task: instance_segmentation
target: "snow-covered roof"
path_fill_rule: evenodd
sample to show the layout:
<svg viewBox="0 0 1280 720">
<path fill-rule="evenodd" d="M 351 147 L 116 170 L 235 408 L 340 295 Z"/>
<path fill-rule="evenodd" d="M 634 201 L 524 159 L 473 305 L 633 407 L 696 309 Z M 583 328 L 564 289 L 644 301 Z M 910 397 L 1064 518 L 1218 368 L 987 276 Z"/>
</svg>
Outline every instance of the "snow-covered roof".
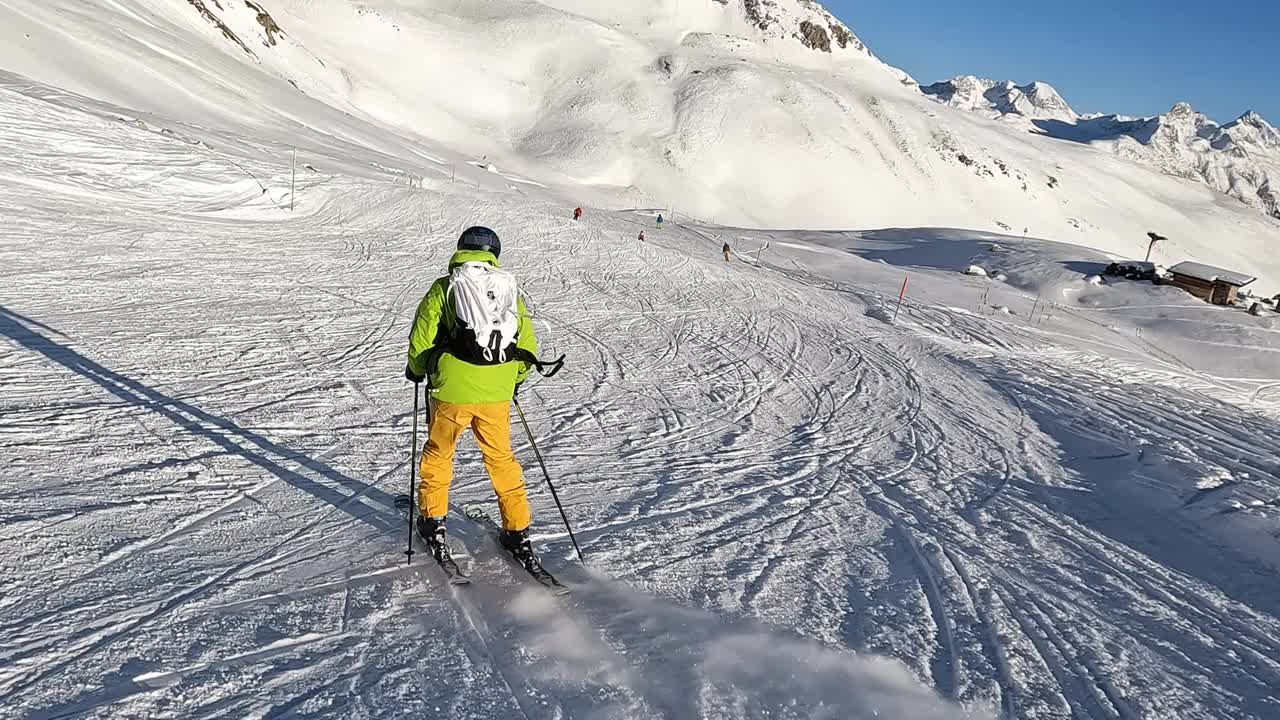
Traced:
<svg viewBox="0 0 1280 720">
<path fill-rule="evenodd" d="M 1178 264 L 1169 269 L 1171 273 L 1188 276 L 1209 282 L 1221 281 L 1225 283 L 1242 287 L 1254 282 L 1257 278 L 1247 275 L 1195 262 L 1186 261 Z"/>
</svg>

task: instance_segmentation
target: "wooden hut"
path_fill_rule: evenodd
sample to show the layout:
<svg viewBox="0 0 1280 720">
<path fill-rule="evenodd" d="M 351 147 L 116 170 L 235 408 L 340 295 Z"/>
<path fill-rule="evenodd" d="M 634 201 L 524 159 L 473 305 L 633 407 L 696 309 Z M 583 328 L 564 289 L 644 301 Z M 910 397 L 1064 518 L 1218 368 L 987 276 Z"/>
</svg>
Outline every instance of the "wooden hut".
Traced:
<svg viewBox="0 0 1280 720">
<path fill-rule="evenodd" d="M 1243 274 L 1193 262 L 1183 262 L 1169 269 L 1172 284 L 1205 301 L 1217 305 L 1231 305 L 1236 301 L 1239 289 L 1253 283 L 1257 278 Z"/>
</svg>

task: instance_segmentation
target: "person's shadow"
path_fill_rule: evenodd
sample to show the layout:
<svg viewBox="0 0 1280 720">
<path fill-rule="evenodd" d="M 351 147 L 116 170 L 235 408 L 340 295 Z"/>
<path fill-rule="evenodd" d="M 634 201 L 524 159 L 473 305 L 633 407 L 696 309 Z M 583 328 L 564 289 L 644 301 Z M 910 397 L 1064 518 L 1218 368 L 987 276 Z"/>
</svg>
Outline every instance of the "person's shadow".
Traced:
<svg viewBox="0 0 1280 720">
<path fill-rule="evenodd" d="M 205 439 L 227 452 L 230 456 L 242 458 L 274 475 L 290 485 L 303 490 L 379 530 L 390 531 L 403 527 L 402 512 L 395 509 L 394 496 L 370 484 L 348 476 L 300 452 L 276 443 L 258 433 L 240 426 L 230 419 L 204 411 L 188 402 L 176 399 L 99 364 L 50 336 L 67 337 L 55 329 L 0 306 L 0 334 L 18 345 L 92 381 L 123 401 L 166 418 L 186 432 Z M 387 512 L 370 512 L 369 504 L 384 507 Z M 292 469 L 285 464 L 296 466 L 301 470 Z"/>
</svg>

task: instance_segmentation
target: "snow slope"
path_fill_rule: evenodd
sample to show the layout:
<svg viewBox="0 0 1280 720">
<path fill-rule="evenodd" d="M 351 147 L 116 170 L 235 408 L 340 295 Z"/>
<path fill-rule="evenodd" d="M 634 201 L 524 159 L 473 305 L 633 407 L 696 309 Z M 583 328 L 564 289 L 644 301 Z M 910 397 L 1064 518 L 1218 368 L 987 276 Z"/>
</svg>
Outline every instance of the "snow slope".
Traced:
<svg viewBox="0 0 1280 720">
<path fill-rule="evenodd" d="M 6 75 L 0 85 L 0 519 L 0 715 L 17 717 L 924 718 L 1274 718 L 1280 705 L 1280 436 L 1280 315 L 1256 318 L 1147 285 L 1086 283 L 1106 256 L 1077 246 L 965 230 L 905 229 L 852 232 L 749 230 L 683 220 L 654 228 L 654 211 L 589 211 L 577 224 L 547 190 L 466 165 L 456 183 L 438 169 L 408 181 L 387 165 L 394 134 L 371 134 L 300 153 L 300 191 L 289 196 L 290 158 L 272 144 L 276 124 L 246 136 L 132 112 Z M 546 354 L 568 354 L 567 371 L 521 395 L 591 567 L 578 570 L 542 479 L 529 473 L 540 547 L 575 593 L 559 601 L 529 590 L 474 525 L 453 521 L 478 581 L 470 591 L 448 590 L 429 564 L 402 565 L 403 517 L 392 505 L 407 480 L 411 400 L 401 374 L 406 323 L 464 227 L 482 221 L 503 234 L 505 265 L 520 274 Z M 490 499 L 474 446 L 460 451 L 454 504 Z M 972 263 L 1007 282 L 960 275 Z M 726 264 L 717 252 L 727 240 L 738 254 Z M 892 323 L 904 275 L 908 299 Z"/>
<path fill-rule="evenodd" d="M 1189 259 L 1241 269 L 1273 282 L 1280 272 L 1272 247 L 1279 223 L 1196 181 L 1167 175 L 1088 146 L 1027 134 L 932 102 L 904 74 L 879 62 L 853 35 L 840 47 L 845 28 L 809 0 L 752 1 L 668 0 L 658 3 L 497 0 L 480 4 L 441 0 L 423 3 L 278 1 L 184 3 L 167 0 L 10 0 L 0 11 L 0 66 L 23 76 L 145 113 L 256 138 L 284 153 L 293 145 L 318 153 L 340 144 L 355 144 L 389 154 L 404 175 L 451 174 L 473 160 L 585 203 L 611 207 L 664 207 L 712 221 L 758 227 L 826 228 L 940 226 L 1030 233 L 1126 256 L 1138 253 L 1151 229 L 1179 243 L 1167 262 Z M 510 183 L 535 197 L 538 185 Z"/>
</svg>

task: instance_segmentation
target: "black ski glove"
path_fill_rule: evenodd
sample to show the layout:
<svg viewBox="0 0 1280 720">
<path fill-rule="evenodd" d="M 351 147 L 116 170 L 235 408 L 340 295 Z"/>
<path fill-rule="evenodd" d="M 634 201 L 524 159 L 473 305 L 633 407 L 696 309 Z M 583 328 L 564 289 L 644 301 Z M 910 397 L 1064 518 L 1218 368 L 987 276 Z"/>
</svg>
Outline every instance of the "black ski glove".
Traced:
<svg viewBox="0 0 1280 720">
<path fill-rule="evenodd" d="M 411 367 L 406 363 L 405 372 L 405 378 L 410 381 L 416 384 L 422 383 L 425 379 L 425 376 L 415 374 Z"/>
</svg>

